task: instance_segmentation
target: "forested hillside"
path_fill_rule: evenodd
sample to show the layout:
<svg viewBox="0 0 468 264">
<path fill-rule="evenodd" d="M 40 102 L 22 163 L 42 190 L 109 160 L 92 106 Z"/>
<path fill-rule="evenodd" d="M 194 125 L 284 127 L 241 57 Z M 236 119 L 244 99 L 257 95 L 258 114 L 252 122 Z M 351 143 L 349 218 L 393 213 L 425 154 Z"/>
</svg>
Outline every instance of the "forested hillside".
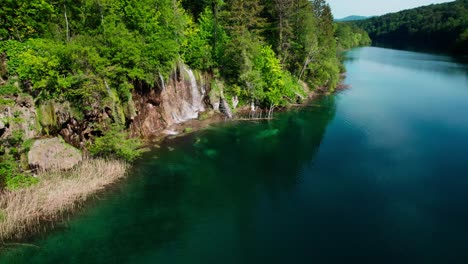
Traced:
<svg viewBox="0 0 468 264">
<path fill-rule="evenodd" d="M 336 19 L 334 20 L 338 22 L 355 21 L 364 20 L 369 18 L 370 17 L 363 16 L 351 15 L 353 16 L 348 16 L 340 19 Z"/>
<path fill-rule="evenodd" d="M 116 90 L 120 100 L 129 100 L 131 89 L 144 84 L 152 86 L 160 80 L 160 74 L 167 78 L 178 60 L 182 60 L 192 68 L 212 72 L 227 82 L 239 96 L 268 103 L 284 104 L 285 97 L 291 99 L 297 83 L 294 78 L 304 80 L 312 86 L 327 86 L 333 89 L 337 82 L 338 65 L 334 37 L 333 18 L 329 7 L 324 0 L 306 1 L 279 0 L 275 1 L 233 1 L 181 1 L 165 0 L 121 1 L 117 0 L 49 1 L 6 1 L 1 10 L 0 46 L 8 65 L 7 70 L 2 73 L 2 78 L 6 85 L 2 89 L 3 93 L 17 91 L 28 92 L 39 100 L 59 97 L 78 103 L 80 107 L 88 106 L 98 93 L 105 93 L 105 83 Z M 14 85 L 17 77 L 21 85 Z M 275 96 L 276 92 L 287 96 Z"/>
<path fill-rule="evenodd" d="M 36 138 L 60 136 L 68 143 L 92 156 L 101 156 L 132 160 L 136 157 L 137 142 L 129 139 L 129 135 L 146 137 L 162 131 L 171 125 L 199 117 L 208 107 L 216 111 L 221 108 L 228 112 L 242 106 L 252 106 L 270 110 L 303 100 L 315 89 L 326 92 L 332 92 L 339 82 L 341 66 L 337 53 L 336 28 L 329 5 L 323 0 L 223 0 L 184 1 L 168 0 L 5 0 L 0 9 L 0 120 L 1 160 L 0 173 L 2 179 L 19 178 L 19 171 L 29 170 L 27 154 Z M 339 38 L 343 39 L 353 32 L 340 30 Z M 345 48 L 362 43 L 358 41 L 346 41 Z"/>
<path fill-rule="evenodd" d="M 354 23 L 368 32 L 374 44 L 384 44 L 402 48 L 405 47 L 426 48 L 452 52 L 462 54 L 468 54 L 468 0 L 458 0 L 453 2 L 435 5 L 431 5 L 376 17 L 361 21 L 355 21 Z"/>
<path fill-rule="evenodd" d="M 353 47 L 370 45 L 372 42 L 367 32 L 361 28 L 353 24 L 349 23 L 342 22 L 338 22 L 336 25 L 335 34 L 338 46 L 341 49 L 349 49 Z"/>
</svg>

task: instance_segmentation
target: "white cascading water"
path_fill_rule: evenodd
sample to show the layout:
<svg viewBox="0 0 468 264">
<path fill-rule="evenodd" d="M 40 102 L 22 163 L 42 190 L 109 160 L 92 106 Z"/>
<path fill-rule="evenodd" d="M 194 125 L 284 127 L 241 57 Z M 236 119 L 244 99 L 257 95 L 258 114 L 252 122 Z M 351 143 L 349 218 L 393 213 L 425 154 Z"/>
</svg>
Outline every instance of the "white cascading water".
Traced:
<svg viewBox="0 0 468 264">
<path fill-rule="evenodd" d="M 184 65 L 183 67 L 189 76 L 191 85 L 192 108 L 194 112 L 196 112 L 196 119 L 198 116 L 198 112 L 202 112 L 205 111 L 203 104 L 203 100 L 204 92 L 199 90 L 195 76 L 192 70 L 187 67 Z"/>
<path fill-rule="evenodd" d="M 198 118 L 199 113 L 205 111 L 205 108 L 203 103 L 203 99 L 205 92 L 203 87 L 199 87 L 193 71 L 185 65 L 181 63 L 180 70 L 186 73 L 187 82 L 191 85 L 188 87 L 185 85 L 176 85 L 176 87 L 171 87 L 171 89 L 176 89 L 173 91 L 176 98 L 172 98 L 167 101 L 165 101 L 167 114 L 170 116 L 174 123 L 181 123 L 191 119 L 195 119 Z M 172 93 L 167 91 L 165 92 Z"/>
<path fill-rule="evenodd" d="M 165 89 L 165 83 L 164 78 L 160 72 L 159 75 L 161 82 L 161 90 L 164 91 Z"/>
</svg>

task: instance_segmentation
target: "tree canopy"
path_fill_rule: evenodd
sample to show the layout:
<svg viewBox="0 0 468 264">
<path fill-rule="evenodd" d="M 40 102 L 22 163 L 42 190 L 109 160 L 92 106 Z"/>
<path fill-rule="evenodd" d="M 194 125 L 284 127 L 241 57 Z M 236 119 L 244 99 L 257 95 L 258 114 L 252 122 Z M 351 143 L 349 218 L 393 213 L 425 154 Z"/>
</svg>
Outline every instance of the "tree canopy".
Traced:
<svg viewBox="0 0 468 264">
<path fill-rule="evenodd" d="M 327 87 L 332 90 L 338 81 L 339 63 L 337 56 L 334 23 L 330 8 L 324 0 L 279 0 L 269 1 L 245 0 L 241 1 L 227 0 L 180 1 L 170 0 L 81 0 L 77 1 L 61 0 L 6 0 L 0 11 L 0 50 L 8 59 L 8 76 L 16 76 L 21 80 L 19 89 L 32 95 L 40 101 L 52 98 L 61 98 L 75 103 L 81 107 L 92 106 L 94 102 L 107 96 L 106 86 L 116 90 L 119 99 L 124 102 L 129 99 L 132 89 L 142 85 L 151 87 L 158 82 L 160 75 L 168 76 L 179 59 L 195 69 L 216 73 L 216 77 L 226 82 L 227 95 L 236 95 L 247 101 L 254 100 L 261 104 L 284 104 L 294 99 L 299 87 L 298 81 L 302 80 L 312 87 Z M 346 49 L 352 45 L 360 41 L 347 41 Z M 15 79 L 10 78 L 5 87 L 13 85 Z M 341 30 L 340 37 L 344 34 L 353 33 Z M 277 98 L 273 99 L 270 93 L 275 93 Z M 267 68 L 276 72 L 273 76 Z"/>
<path fill-rule="evenodd" d="M 372 18 L 365 20 L 353 22 L 354 23 L 368 32 L 374 44 L 382 44 L 391 45 L 400 48 L 411 47 L 433 49 L 458 53 L 468 54 L 468 0 L 458 0 L 453 2 L 426 6 Z"/>
</svg>

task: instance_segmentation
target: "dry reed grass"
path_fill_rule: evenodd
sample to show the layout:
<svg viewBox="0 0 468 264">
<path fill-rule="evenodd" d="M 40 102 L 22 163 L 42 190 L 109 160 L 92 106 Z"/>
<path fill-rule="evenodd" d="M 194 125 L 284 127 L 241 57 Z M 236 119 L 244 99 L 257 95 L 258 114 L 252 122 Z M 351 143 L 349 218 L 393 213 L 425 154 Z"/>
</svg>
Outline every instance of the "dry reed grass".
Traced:
<svg viewBox="0 0 468 264">
<path fill-rule="evenodd" d="M 63 217 L 96 193 L 125 176 L 128 165 L 122 162 L 98 159 L 85 161 L 75 168 L 67 172 L 50 172 L 39 175 L 41 179 L 39 183 L 31 187 L 10 192 L 6 192 L 0 195 L 0 241 L 17 240 L 22 239 L 45 229 L 44 223 L 52 223 L 62 220 Z"/>
</svg>

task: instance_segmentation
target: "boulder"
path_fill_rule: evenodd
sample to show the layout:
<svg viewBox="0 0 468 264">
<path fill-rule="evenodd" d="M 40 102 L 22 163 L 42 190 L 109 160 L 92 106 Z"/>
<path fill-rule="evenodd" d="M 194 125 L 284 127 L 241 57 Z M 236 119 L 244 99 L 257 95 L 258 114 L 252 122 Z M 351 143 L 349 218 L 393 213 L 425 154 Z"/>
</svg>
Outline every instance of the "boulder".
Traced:
<svg viewBox="0 0 468 264">
<path fill-rule="evenodd" d="M 28 154 L 28 160 L 30 168 L 36 169 L 41 171 L 58 170 L 67 170 L 72 168 L 76 165 L 82 161 L 82 156 L 81 151 L 63 142 L 58 138 L 52 138 L 48 139 L 44 139 L 36 140 L 30 150 Z"/>
</svg>

